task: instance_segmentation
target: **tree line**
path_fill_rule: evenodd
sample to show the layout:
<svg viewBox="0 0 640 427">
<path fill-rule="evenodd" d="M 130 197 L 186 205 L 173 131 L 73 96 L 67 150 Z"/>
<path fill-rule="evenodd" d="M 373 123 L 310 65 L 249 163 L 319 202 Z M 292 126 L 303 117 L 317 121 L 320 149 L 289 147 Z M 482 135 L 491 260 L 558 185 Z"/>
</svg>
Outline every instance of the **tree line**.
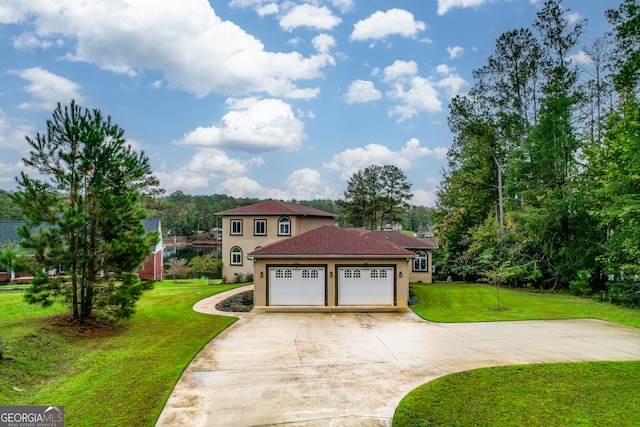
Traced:
<svg viewBox="0 0 640 427">
<path fill-rule="evenodd" d="M 265 199 L 253 198 L 238 198 L 222 194 L 204 195 L 190 195 L 178 190 L 168 195 L 156 198 L 152 203 L 148 201 L 147 206 L 150 217 L 157 217 L 161 219 L 164 236 L 186 236 L 190 239 L 215 237 L 214 229 L 221 227 L 221 218 L 214 213 L 265 201 Z M 349 195 L 351 190 L 346 190 L 344 200 L 292 200 L 295 202 L 337 215 L 337 223 L 342 226 L 364 227 L 369 228 L 373 226 L 382 227 L 392 219 L 394 223 L 401 224 L 405 229 L 417 232 L 429 232 L 433 225 L 433 208 L 410 205 L 406 200 L 391 208 L 393 213 L 387 207 L 384 214 L 374 209 L 369 209 L 365 215 L 355 213 L 362 207 L 356 204 L 364 200 L 361 196 L 352 201 Z M 0 190 L 0 221 L 19 220 L 26 219 L 11 199 L 11 192 Z M 372 191 L 366 191 L 372 198 L 385 196 Z M 364 174 L 369 168 L 356 173 L 349 182 Z M 379 201 L 371 200 L 371 206 L 382 206 Z M 373 182 L 373 186 L 378 187 L 382 184 Z M 378 169 L 382 166 L 371 166 L 370 168 Z"/>
<path fill-rule="evenodd" d="M 514 29 L 501 35 L 485 65 L 473 71 L 474 83 L 468 94 L 455 97 L 450 104 L 449 125 L 454 136 L 443 181 L 437 193 L 435 221 L 440 249 L 436 262 L 439 276 L 547 289 L 569 289 L 577 294 L 592 294 L 612 301 L 636 304 L 640 301 L 640 126 L 638 90 L 640 70 L 640 5 L 639 0 L 623 0 L 618 8 L 605 11 L 611 30 L 582 49 L 589 63 L 573 61 L 569 54 L 581 46 L 581 39 L 588 24 L 584 19 L 574 22 L 560 0 L 545 1 L 529 28 Z"/>
</svg>

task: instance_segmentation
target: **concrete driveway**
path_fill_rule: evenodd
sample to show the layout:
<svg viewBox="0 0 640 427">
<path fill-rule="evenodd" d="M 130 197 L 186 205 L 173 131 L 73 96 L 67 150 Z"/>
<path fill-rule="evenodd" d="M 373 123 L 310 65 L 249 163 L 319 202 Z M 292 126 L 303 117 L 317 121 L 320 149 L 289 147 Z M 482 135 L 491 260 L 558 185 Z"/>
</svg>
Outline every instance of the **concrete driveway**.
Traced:
<svg viewBox="0 0 640 427">
<path fill-rule="evenodd" d="M 537 321 L 452 324 L 427 323 L 408 310 L 398 313 L 249 313 L 209 343 L 188 366 L 171 395 L 158 421 L 157 426 L 261 426 L 268 425 L 315 426 L 390 426 L 395 409 L 402 397 L 419 385 L 446 374 L 483 367 L 534 363 L 640 359 L 640 330 L 597 320 Z"/>
</svg>

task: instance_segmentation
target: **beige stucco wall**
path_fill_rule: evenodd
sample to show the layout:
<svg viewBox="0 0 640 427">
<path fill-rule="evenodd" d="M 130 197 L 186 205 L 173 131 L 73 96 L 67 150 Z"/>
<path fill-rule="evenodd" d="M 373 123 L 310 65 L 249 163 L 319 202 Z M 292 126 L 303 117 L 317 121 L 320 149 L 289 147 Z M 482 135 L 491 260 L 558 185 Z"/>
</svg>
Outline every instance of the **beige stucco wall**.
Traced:
<svg viewBox="0 0 640 427">
<path fill-rule="evenodd" d="M 428 255 L 428 271 L 412 271 L 413 265 L 411 263 L 411 270 L 409 275 L 409 279 L 410 283 L 432 283 L 432 251 L 428 250 L 424 250 Z"/>
<path fill-rule="evenodd" d="M 328 306 L 337 306 L 337 282 L 338 276 L 337 271 L 338 267 L 346 265 L 395 265 L 395 273 L 396 299 L 398 307 L 404 307 L 408 306 L 409 290 L 409 281 L 410 263 L 404 258 L 400 259 L 396 258 L 315 258 L 304 259 L 298 258 L 293 259 L 275 258 L 267 259 L 261 258 L 255 260 L 253 264 L 254 276 L 254 305 L 259 306 L 267 306 L 267 282 L 269 266 L 291 265 L 296 267 L 301 266 L 326 266 L 326 272 L 325 276 Z"/>
<path fill-rule="evenodd" d="M 317 217 L 277 215 L 265 215 L 243 216 L 223 216 L 222 255 L 223 268 L 222 275 L 232 282 L 235 275 L 253 273 L 253 262 L 246 259 L 246 255 L 259 247 L 294 236 L 325 225 L 333 225 L 333 217 Z M 291 235 L 278 235 L 278 226 L 279 218 L 286 216 L 291 220 Z M 237 246 L 243 250 L 243 265 L 231 265 L 231 249 Z M 254 235 L 254 221 L 258 219 L 265 219 L 267 224 L 266 235 Z M 242 219 L 242 235 L 231 235 L 231 219 Z"/>
</svg>

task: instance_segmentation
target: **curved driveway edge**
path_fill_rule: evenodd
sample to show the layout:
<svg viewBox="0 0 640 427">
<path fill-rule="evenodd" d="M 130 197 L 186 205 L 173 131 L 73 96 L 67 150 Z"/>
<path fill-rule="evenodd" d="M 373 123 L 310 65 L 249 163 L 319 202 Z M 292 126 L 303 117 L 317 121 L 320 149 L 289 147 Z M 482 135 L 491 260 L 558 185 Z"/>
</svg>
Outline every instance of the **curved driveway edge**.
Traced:
<svg viewBox="0 0 640 427">
<path fill-rule="evenodd" d="M 192 307 L 194 311 L 205 314 L 220 315 L 242 318 L 247 312 L 236 312 L 220 311 L 216 309 L 216 305 L 220 302 L 236 294 L 247 291 L 250 291 L 254 289 L 254 285 L 245 286 L 236 288 L 212 296 L 199 301 Z"/>
<path fill-rule="evenodd" d="M 215 338 L 195 357 L 178 382 L 157 422 L 157 426 L 254 426 L 277 425 L 314 426 L 390 426 L 395 409 L 402 397 L 419 385 L 446 374 L 483 367 L 535 363 L 613 360 L 640 360 L 640 330 L 597 320 L 531 321 L 485 323 L 441 324 L 426 322 L 413 313 L 258 313 L 251 311 Z"/>
</svg>

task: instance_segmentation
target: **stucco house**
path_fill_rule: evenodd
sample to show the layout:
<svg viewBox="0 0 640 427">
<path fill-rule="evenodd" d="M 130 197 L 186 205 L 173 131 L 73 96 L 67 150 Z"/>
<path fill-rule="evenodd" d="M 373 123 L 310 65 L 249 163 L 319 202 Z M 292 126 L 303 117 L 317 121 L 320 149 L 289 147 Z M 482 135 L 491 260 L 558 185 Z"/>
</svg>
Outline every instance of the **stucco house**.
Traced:
<svg viewBox="0 0 640 427">
<path fill-rule="evenodd" d="M 222 275 L 230 281 L 239 274 L 245 275 L 254 273 L 254 264 L 246 259 L 248 253 L 271 243 L 277 242 L 326 225 L 332 225 L 337 215 L 295 203 L 271 200 L 265 202 L 218 212 L 216 214 L 222 216 L 222 226 L 223 230 L 222 243 L 222 256 L 223 268 Z"/>
<path fill-rule="evenodd" d="M 340 228 L 334 225 L 325 225 L 249 252 L 248 259 L 253 260 L 254 278 L 254 305 L 259 306 L 308 306 L 340 308 L 367 307 L 404 307 L 408 305 L 410 271 L 415 254 L 385 238 L 381 239 L 361 230 Z"/>
<path fill-rule="evenodd" d="M 412 251 L 415 255 L 409 275 L 409 279 L 410 283 L 432 283 L 432 250 L 437 249 L 439 245 L 432 241 L 416 237 L 396 231 L 371 231 L 371 236 L 377 239 L 389 241 L 408 250 Z"/>
</svg>

